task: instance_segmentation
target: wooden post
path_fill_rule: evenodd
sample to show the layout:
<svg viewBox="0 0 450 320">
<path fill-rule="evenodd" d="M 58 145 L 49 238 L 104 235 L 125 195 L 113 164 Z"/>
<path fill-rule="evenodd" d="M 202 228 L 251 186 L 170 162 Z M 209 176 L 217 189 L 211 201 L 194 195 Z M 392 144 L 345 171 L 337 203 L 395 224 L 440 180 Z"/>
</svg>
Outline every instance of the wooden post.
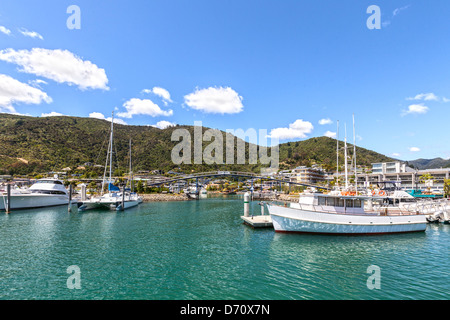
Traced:
<svg viewBox="0 0 450 320">
<path fill-rule="evenodd" d="M 68 212 L 71 212 L 72 199 L 72 195 L 73 189 L 72 191 L 73 187 L 72 184 L 69 184 L 69 199 L 68 208 Z"/>
<path fill-rule="evenodd" d="M 125 186 L 123 186 L 122 191 L 122 204 L 121 211 L 124 211 L 125 209 Z"/>
<path fill-rule="evenodd" d="M 11 209 L 11 184 L 8 183 L 7 186 L 7 193 L 6 206 L 5 210 L 6 208 L 6 213 L 9 214 Z"/>
</svg>

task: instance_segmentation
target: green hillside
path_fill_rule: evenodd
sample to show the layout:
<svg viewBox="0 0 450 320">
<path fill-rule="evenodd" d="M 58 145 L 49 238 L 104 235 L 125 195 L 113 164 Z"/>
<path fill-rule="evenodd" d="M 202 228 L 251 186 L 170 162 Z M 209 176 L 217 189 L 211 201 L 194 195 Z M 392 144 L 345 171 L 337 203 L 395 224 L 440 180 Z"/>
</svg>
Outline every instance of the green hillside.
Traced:
<svg viewBox="0 0 450 320">
<path fill-rule="evenodd" d="M 108 145 L 110 123 L 104 120 L 64 116 L 58 117 L 33 117 L 5 114 L 0 114 L 0 174 L 33 174 L 51 171 L 59 171 L 66 167 L 75 168 L 88 162 L 99 165 L 105 165 L 106 154 Z M 193 172 L 219 170 L 250 171 L 257 172 L 262 168 L 261 164 L 248 164 L 248 144 L 246 144 L 246 164 L 239 165 L 193 164 L 175 165 L 171 159 L 171 151 L 179 142 L 171 141 L 172 132 L 176 129 L 186 129 L 194 137 L 194 126 L 181 126 L 171 127 L 163 130 L 149 126 L 135 126 L 114 124 L 114 159 L 115 167 L 126 173 L 128 166 L 128 152 L 129 140 L 132 139 L 133 171 L 146 170 L 180 170 L 184 172 Z M 336 161 L 336 140 L 324 136 L 303 141 L 285 143 L 280 145 L 280 169 L 292 168 L 299 165 L 321 164 L 330 169 L 334 168 Z M 358 164 L 369 165 L 373 162 L 386 161 L 390 158 L 369 150 L 358 148 Z M 207 146 L 212 142 L 203 142 L 203 149 Z M 224 143 L 226 132 L 222 132 Z M 194 150 L 192 145 L 192 160 Z M 237 143 L 235 139 L 235 151 Z"/>
</svg>

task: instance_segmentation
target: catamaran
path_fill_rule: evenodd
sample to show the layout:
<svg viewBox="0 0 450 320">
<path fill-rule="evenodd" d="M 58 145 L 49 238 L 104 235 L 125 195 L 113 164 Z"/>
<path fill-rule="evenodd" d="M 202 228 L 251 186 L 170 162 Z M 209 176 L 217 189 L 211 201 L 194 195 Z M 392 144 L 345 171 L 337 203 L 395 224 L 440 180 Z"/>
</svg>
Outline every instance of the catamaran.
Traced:
<svg viewBox="0 0 450 320">
<path fill-rule="evenodd" d="M 97 197 L 92 197 L 91 199 L 83 201 L 81 205 L 78 209 L 80 211 L 95 209 L 107 208 L 113 210 L 124 210 L 139 205 L 144 200 L 130 189 L 125 188 L 121 193 L 119 188 L 112 183 L 112 164 L 113 142 L 113 137 L 114 127 L 113 125 L 114 115 L 113 111 L 111 122 L 110 138 L 106 162 L 109 158 L 109 180 L 107 181 L 108 187 L 108 194 L 103 194 L 104 185 L 106 184 L 105 178 L 106 174 L 106 165 L 103 179 L 101 195 Z M 131 141 L 130 144 L 130 180 L 132 179 L 131 172 Z"/>
<path fill-rule="evenodd" d="M 266 204 L 273 223 L 274 231 L 281 232 L 314 233 L 329 234 L 382 234 L 426 231 L 427 226 L 427 220 L 425 215 L 413 210 L 408 210 L 408 207 L 394 206 L 386 204 L 386 194 L 371 194 L 357 189 L 356 182 L 354 187 L 349 186 L 347 161 L 347 140 L 345 136 L 345 188 L 341 190 L 336 190 L 327 194 L 313 192 L 300 194 L 298 203 L 279 203 L 275 202 Z M 354 146 L 355 174 L 356 178 L 356 146 Z M 336 146 L 339 152 L 339 140 Z"/>
</svg>

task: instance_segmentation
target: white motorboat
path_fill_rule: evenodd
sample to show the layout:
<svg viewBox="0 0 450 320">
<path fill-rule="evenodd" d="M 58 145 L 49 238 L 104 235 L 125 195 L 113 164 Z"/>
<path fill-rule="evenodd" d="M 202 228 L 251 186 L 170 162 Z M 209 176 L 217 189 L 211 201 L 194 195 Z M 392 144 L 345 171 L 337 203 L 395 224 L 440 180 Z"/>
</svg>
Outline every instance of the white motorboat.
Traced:
<svg viewBox="0 0 450 320">
<path fill-rule="evenodd" d="M 427 226 L 426 215 L 402 210 L 398 207 L 375 205 L 371 202 L 377 201 L 368 197 L 356 196 L 329 195 L 318 193 L 313 193 L 309 194 L 301 194 L 298 203 L 282 204 L 270 203 L 266 205 L 271 216 L 275 231 L 280 232 L 314 233 L 327 234 L 381 234 L 425 231 Z M 367 208 L 364 204 L 364 201 L 371 201 Z"/>
<path fill-rule="evenodd" d="M 62 205 L 68 205 L 69 201 L 69 193 L 62 181 L 55 178 L 43 178 L 36 181 L 32 186 L 27 189 L 12 189 L 10 196 L 10 210 L 20 209 L 37 208 Z M 6 208 L 7 194 L 6 191 L 0 193 L 0 210 L 5 210 Z"/>
<path fill-rule="evenodd" d="M 375 193 L 357 189 L 357 186 L 350 186 L 348 176 L 347 138 L 345 133 L 344 159 L 345 171 L 345 188 L 341 190 L 336 190 L 327 194 L 312 192 L 300 194 L 298 203 L 286 203 L 282 204 L 272 203 L 266 204 L 272 220 L 274 229 L 278 232 L 287 232 L 333 234 L 347 234 L 351 235 L 401 233 L 425 231 L 427 226 L 426 214 L 419 214 L 414 208 L 414 212 L 406 209 L 409 207 L 396 205 L 390 201 L 384 190 L 379 190 Z M 356 182 L 356 140 L 355 127 L 353 124 L 354 146 L 353 159 L 355 178 Z M 337 168 L 339 168 L 339 142 L 337 138 Z M 395 199 L 406 198 L 403 193 L 395 193 Z"/>
<path fill-rule="evenodd" d="M 99 209 L 106 208 L 112 210 L 125 210 L 136 206 L 143 202 L 143 199 L 138 194 L 133 192 L 129 189 L 124 189 L 121 193 L 119 188 L 112 184 L 112 165 L 113 143 L 113 135 L 114 111 L 112 115 L 110 137 L 108 152 L 106 160 L 109 158 L 109 170 L 108 193 L 103 195 L 103 188 L 105 184 L 106 166 L 102 184 L 102 191 L 100 196 L 89 199 L 83 201 L 78 209 L 79 211 L 83 211 L 93 209 Z M 131 171 L 131 140 L 130 143 L 130 180 L 132 180 Z"/>
</svg>

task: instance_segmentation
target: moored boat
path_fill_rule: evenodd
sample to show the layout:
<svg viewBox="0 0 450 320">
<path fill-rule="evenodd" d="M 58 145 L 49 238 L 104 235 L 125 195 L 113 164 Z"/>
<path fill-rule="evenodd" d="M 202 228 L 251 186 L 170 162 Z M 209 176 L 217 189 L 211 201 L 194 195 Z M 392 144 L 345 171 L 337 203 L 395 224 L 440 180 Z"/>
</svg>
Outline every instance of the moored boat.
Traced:
<svg viewBox="0 0 450 320">
<path fill-rule="evenodd" d="M 10 210 L 35 208 L 39 208 L 52 206 L 65 205 L 69 204 L 69 193 L 62 181 L 55 178 L 43 178 L 36 181 L 32 186 L 27 189 L 12 189 L 10 196 Z M 5 210 L 6 206 L 7 196 L 6 192 L 0 192 L 0 210 Z"/>
<path fill-rule="evenodd" d="M 272 219 L 275 231 L 280 232 L 314 233 L 327 234 L 343 234 L 350 235 L 402 233 L 407 232 L 416 232 L 425 231 L 427 226 L 426 216 L 422 214 L 418 214 L 402 210 L 400 207 L 389 207 L 377 206 L 372 203 L 373 200 L 367 197 L 355 196 L 341 196 L 313 193 L 300 195 L 299 203 L 284 204 L 268 203 L 267 207 Z M 368 208 L 364 207 L 367 200 Z"/>
</svg>

